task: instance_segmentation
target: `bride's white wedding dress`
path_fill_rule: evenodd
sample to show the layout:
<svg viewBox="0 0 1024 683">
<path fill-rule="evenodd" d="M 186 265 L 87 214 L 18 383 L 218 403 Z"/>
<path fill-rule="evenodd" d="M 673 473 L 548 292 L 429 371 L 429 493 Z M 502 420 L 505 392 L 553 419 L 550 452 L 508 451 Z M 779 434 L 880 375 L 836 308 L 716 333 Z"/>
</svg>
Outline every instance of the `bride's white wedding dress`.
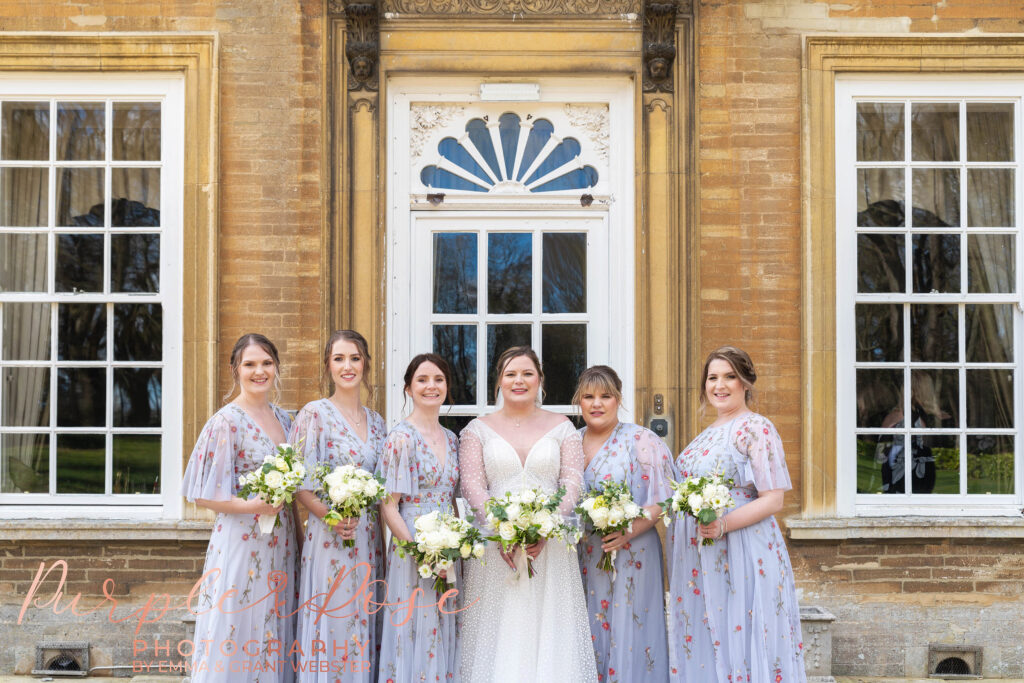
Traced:
<svg viewBox="0 0 1024 683">
<path fill-rule="evenodd" d="M 571 683 L 598 681 L 586 610 L 586 604 L 576 551 L 568 552 L 563 541 L 549 541 L 533 564 L 538 573 L 532 580 L 527 574 L 523 550 L 516 549 L 517 572 L 513 572 L 501 557 L 496 544 L 488 544 L 483 563 L 467 562 L 461 649 L 461 675 L 463 683 L 518 683 L 546 680 Z M 489 497 L 530 488 L 540 488 L 552 493 L 564 485 L 567 492 L 559 508 L 563 515 L 570 515 L 581 493 L 584 459 L 581 439 L 570 422 L 564 421 L 533 444 L 523 462 L 513 446 L 478 418 L 462 430 L 459 456 L 463 495 L 479 521 L 484 520 L 483 505 Z"/>
</svg>

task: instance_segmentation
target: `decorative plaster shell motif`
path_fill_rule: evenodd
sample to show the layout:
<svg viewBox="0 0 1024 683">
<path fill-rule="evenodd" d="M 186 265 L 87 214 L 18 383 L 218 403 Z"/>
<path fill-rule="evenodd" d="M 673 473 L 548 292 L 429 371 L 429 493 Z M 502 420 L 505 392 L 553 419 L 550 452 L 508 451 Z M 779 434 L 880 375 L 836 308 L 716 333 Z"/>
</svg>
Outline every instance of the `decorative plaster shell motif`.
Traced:
<svg viewBox="0 0 1024 683">
<path fill-rule="evenodd" d="M 439 127 L 447 126 L 453 120 L 464 116 L 465 109 L 464 105 L 436 103 L 437 104 L 413 104 L 410 108 L 410 154 L 412 167 L 418 167 L 421 159 L 425 142 L 431 131 Z"/>
<path fill-rule="evenodd" d="M 601 161 L 607 164 L 608 160 L 609 136 L 609 113 L 607 105 L 566 104 L 563 109 L 567 117 L 574 127 L 586 133 L 594 152 Z"/>
</svg>

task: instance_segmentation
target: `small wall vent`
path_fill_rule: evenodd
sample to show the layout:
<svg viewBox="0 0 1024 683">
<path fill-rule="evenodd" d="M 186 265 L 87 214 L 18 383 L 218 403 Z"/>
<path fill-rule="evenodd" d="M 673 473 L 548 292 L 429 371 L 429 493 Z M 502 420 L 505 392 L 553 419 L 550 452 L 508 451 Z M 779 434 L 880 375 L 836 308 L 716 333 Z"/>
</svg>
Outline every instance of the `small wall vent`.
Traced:
<svg viewBox="0 0 1024 683">
<path fill-rule="evenodd" d="M 972 680 L 981 678 L 982 650 L 981 646 L 961 645 L 929 644 L 928 671 L 930 678 L 949 680 Z"/>
<path fill-rule="evenodd" d="M 36 644 L 36 658 L 35 667 L 32 671 L 33 675 L 80 677 L 88 676 L 89 668 L 89 643 L 78 641 L 44 641 Z"/>
</svg>

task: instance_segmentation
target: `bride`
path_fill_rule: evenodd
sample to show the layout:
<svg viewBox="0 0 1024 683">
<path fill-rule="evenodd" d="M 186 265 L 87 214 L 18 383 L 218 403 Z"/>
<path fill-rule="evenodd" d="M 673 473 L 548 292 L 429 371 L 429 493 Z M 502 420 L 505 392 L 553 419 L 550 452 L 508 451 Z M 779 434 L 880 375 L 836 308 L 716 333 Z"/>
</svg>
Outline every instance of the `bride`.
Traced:
<svg viewBox="0 0 1024 683">
<path fill-rule="evenodd" d="M 546 549 L 544 539 L 524 550 L 518 547 L 506 554 L 497 543 L 488 545 L 483 565 L 475 562 L 467 565 L 462 639 L 461 674 L 463 683 L 547 680 L 580 682 L 598 681 L 577 555 L 556 540 Z M 507 349 L 497 361 L 497 389 L 501 398 L 498 412 L 471 421 L 461 433 L 459 454 L 462 494 L 480 522 L 485 518 L 484 504 L 488 498 L 529 488 L 541 488 L 552 494 L 562 485 L 567 489 L 558 511 L 569 517 L 581 493 L 584 457 L 580 438 L 566 417 L 539 408 L 543 374 L 539 360 L 532 348 L 523 346 Z M 531 558 L 538 575 L 528 578 L 525 554 Z"/>
</svg>

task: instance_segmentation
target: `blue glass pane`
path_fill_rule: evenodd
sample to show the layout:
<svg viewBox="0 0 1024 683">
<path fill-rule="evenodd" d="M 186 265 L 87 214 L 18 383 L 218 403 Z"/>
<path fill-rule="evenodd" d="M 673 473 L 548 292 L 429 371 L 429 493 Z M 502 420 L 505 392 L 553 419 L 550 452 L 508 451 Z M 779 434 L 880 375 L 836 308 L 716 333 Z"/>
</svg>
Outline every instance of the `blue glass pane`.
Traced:
<svg viewBox="0 0 1024 683">
<path fill-rule="evenodd" d="M 598 175 L 596 169 L 590 166 L 586 166 L 580 169 L 576 169 L 568 173 L 536 187 L 531 190 L 533 192 L 543 192 L 589 188 L 596 184 Z"/>
<path fill-rule="evenodd" d="M 580 313 L 586 311 L 586 233 L 544 233 L 543 239 L 542 301 L 544 313 Z"/>
<path fill-rule="evenodd" d="M 454 403 L 460 405 L 476 403 L 476 366 L 477 358 L 476 325 L 433 325 L 433 352 L 449 361 L 452 372 L 451 384 L 449 390 Z"/>
<path fill-rule="evenodd" d="M 487 351 L 486 366 L 488 370 L 488 392 L 487 399 L 488 405 L 495 405 L 495 371 L 494 364 L 499 356 L 507 349 L 514 346 L 530 346 L 532 342 L 531 337 L 532 333 L 531 324 L 500 324 L 498 325 L 487 325 Z"/>
<path fill-rule="evenodd" d="M 566 138 L 554 148 L 548 156 L 538 167 L 535 171 L 525 182 L 527 184 L 534 182 L 547 174 L 563 166 L 579 156 L 581 149 L 579 142 L 572 138 Z"/>
<path fill-rule="evenodd" d="M 438 233 L 433 236 L 433 260 L 434 266 L 433 313 L 477 313 L 477 235 L 472 233 Z"/>
<path fill-rule="evenodd" d="M 504 178 L 508 179 L 512 178 L 520 131 L 520 120 L 519 116 L 513 113 L 506 113 L 501 116 L 499 120 L 499 131 L 504 159 L 506 172 Z"/>
<path fill-rule="evenodd" d="M 436 166 L 431 165 L 424 168 L 421 172 L 421 181 L 426 187 L 431 188 L 463 190 L 481 192 L 487 192 L 487 189 L 479 186 Z"/>
<path fill-rule="evenodd" d="M 496 314 L 530 313 L 532 308 L 532 235 L 528 233 L 490 233 L 488 237 L 488 313 Z"/>
<path fill-rule="evenodd" d="M 478 118 L 468 122 L 465 129 L 470 139 L 482 157 L 491 169 L 496 177 L 501 178 L 502 174 L 497 159 L 491 138 L 490 132 L 485 121 Z"/>
<path fill-rule="evenodd" d="M 521 181 L 524 175 L 550 138 L 553 133 L 553 124 L 549 121 L 545 119 L 539 119 L 535 121 L 527 139 L 517 179 Z"/>
<path fill-rule="evenodd" d="M 545 402 L 554 405 L 566 405 L 570 403 L 575 390 L 576 380 L 586 367 L 587 351 L 586 324 L 543 324 L 542 329 L 542 341 L 541 346 L 546 379 L 545 384 L 546 395 Z"/>
<path fill-rule="evenodd" d="M 493 184 L 493 182 L 465 148 L 454 138 L 449 137 L 444 139 L 439 143 L 438 148 L 439 153 L 445 158 L 479 178 L 487 185 Z"/>
</svg>

